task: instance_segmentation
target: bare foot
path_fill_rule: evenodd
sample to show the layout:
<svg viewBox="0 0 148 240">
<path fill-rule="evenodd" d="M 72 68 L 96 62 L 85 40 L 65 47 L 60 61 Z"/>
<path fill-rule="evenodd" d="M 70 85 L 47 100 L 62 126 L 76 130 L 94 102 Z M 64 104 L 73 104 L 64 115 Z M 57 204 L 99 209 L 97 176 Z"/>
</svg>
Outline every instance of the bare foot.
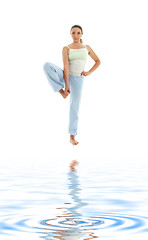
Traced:
<svg viewBox="0 0 148 240">
<path fill-rule="evenodd" d="M 74 136 L 72 135 L 70 135 L 70 143 L 72 143 L 74 145 L 76 145 L 80 143 L 76 141 Z"/>
<path fill-rule="evenodd" d="M 80 163 L 76 160 L 74 160 L 70 163 L 70 167 L 71 171 L 75 171 L 75 167 Z"/>
<path fill-rule="evenodd" d="M 62 89 L 60 89 L 59 92 L 65 100 L 65 98 L 68 98 L 66 97 L 70 94 L 68 93 L 64 93 L 66 92 Z"/>
</svg>

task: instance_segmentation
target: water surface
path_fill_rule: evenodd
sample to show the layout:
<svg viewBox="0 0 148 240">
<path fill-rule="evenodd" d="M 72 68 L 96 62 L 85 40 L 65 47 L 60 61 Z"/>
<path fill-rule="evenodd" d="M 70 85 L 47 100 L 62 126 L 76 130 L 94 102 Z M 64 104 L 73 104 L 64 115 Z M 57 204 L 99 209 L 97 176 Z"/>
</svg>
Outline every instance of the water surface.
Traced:
<svg viewBox="0 0 148 240">
<path fill-rule="evenodd" d="M 148 177 L 146 167 L 137 168 L 124 166 L 115 166 L 109 167 L 89 162 L 89 163 L 77 159 L 76 161 L 70 160 L 62 164 L 58 165 L 58 160 L 44 163 L 44 161 L 31 164 L 27 163 L 22 165 L 20 164 L 6 164 L 1 166 L 0 175 L 0 239 L 6 240 L 19 239 L 72 239 L 91 239 L 95 238 L 106 239 L 117 239 L 121 238 L 132 239 L 145 239 L 148 235 Z"/>
</svg>

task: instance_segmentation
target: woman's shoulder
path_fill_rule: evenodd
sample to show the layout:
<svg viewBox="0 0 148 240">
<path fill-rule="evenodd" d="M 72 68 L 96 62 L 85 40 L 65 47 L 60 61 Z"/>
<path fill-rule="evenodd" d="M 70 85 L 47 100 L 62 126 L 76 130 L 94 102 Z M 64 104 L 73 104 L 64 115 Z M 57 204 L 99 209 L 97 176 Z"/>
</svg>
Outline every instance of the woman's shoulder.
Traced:
<svg viewBox="0 0 148 240">
<path fill-rule="evenodd" d="M 89 45 L 83 45 L 84 47 L 85 48 L 89 51 L 90 48 Z"/>
<path fill-rule="evenodd" d="M 69 54 L 69 50 L 68 46 L 63 46 L 62 52 L 64 53 L 62 54 Z"/>
<path fill-rule="evenodd" d="M 90 52 L 90 48 L 91 49 L 89 45 L 85 45 L 88 51 L 89 52 Z"/>
<path fill-rule="evenodd" d="M 63 46 L 63 50 L 67 50 L 68 48 L 68 44 L 67 46 Z"/>
<path fill-rule="evenodd" d="M 87 51 L 88 49 L 88 54 L 89 54 L 94 51 L 93 50 L 90 46 L 91 45 L 86 45 Z"/>
<path fill-rule="evenodd" d="M 70 43 L 69 45 L 63 46 L 63 50 L 67 51 L 68 50 L 72 48 L 72 45 Z"/>
</svg>

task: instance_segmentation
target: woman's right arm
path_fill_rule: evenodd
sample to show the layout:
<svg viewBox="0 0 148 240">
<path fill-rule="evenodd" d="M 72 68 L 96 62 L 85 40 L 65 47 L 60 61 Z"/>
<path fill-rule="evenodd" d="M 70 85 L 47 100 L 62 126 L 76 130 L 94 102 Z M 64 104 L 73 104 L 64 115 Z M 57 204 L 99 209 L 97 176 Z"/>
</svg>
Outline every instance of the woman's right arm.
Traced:
<svg viewBox="0 0 148 240">
<path fill-rule="evenodd" d="M 69 86 L 69 66 L 68 55 L 68 51 L 67 47 L 63 47 L 62 56 L 63 54 L 63 65 L 64 75 L 65 83 L 65 87 L 68 86 Z"/>
</svg>

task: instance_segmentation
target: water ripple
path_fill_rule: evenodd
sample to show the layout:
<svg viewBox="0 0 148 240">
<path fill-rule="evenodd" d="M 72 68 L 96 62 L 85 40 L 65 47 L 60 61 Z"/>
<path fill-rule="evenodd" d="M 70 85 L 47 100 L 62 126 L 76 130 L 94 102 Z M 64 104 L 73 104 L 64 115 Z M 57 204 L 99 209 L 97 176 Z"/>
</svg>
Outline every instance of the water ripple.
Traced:
<svg viewBox="0 0 148 240">
<path fill-rule="evenodd" d="M 0 222 L 0 227 L 1 233 L 6 231 L 11 234 L 11 231 L 20 231 L 31 232 L 35 231 L 33 229 L 47 230 L 54 234 L 54 232 L 61 232 L 61 231 L 65 232 L 65 231 L 69 232 L 79 230 L 79 233 L 82 232 L 84 233 L 85 229 L 90 231 L 98 229 L 103 229 L 116 228 L 116 231 L 125 231 L 136 230 L 136 232 L 147 232 L 148 218 L 140 216 L 127 215 L 105 214 L 98 214 L 98 217 L 84 217 L 84 216 L 76 218 L 71 216 L 59 216 L 55 218 L 47 219 L 43 220 L 39 220 L 31 218 L 22 219 L 18 219 L 14 217 L 13 218 L 9 218 L 2 220 L 5 222 Z"/>
<path fill-rule="evenodd" d="M 128 178 L 126 178 L 126 185 L 125 182 L 124 176 L 120 177 L 118 182 L 117 176 L 108 173 L 100 176 L 95 171 L 81 176 L 81 185 L 79 181 L 79 175 L 77 171 L 74 171 L 74 166 L 72 162 L 71 169 L 73 170 L 55 178 L 51 172 L 53 179 L 46 174 L 37 175 L 33 176 L 28 174 L 24 176 L 19 174 L 19 178 L 15 177 L 15 174 L 9 176 L 1 177 L 1 190 L 0 188 L 1 197 L 0 212 L 1 210 L 0 221 L 0 235 L 3 236 L 25 233 L 37 234 L 40 238 L 49 239 L 82 239 L 90 239 L 98 237 L 98 231 L 105 230 L 103 231 L 110 230 L 114 232 L 127 233 L 148 233 L 148 218 L 141 206 L 147 206 L 147 185 L 143 187 L 146 182 L 142 179 L 138 186 L 136 182 L 131 181 L 129 186 Z M 130 195 L 125 194 L 130 191 Z M 95 176 L 92 180 L 92 175 Z M 141 212 L 136 209 L 142 210 Z"/>
</svg>

